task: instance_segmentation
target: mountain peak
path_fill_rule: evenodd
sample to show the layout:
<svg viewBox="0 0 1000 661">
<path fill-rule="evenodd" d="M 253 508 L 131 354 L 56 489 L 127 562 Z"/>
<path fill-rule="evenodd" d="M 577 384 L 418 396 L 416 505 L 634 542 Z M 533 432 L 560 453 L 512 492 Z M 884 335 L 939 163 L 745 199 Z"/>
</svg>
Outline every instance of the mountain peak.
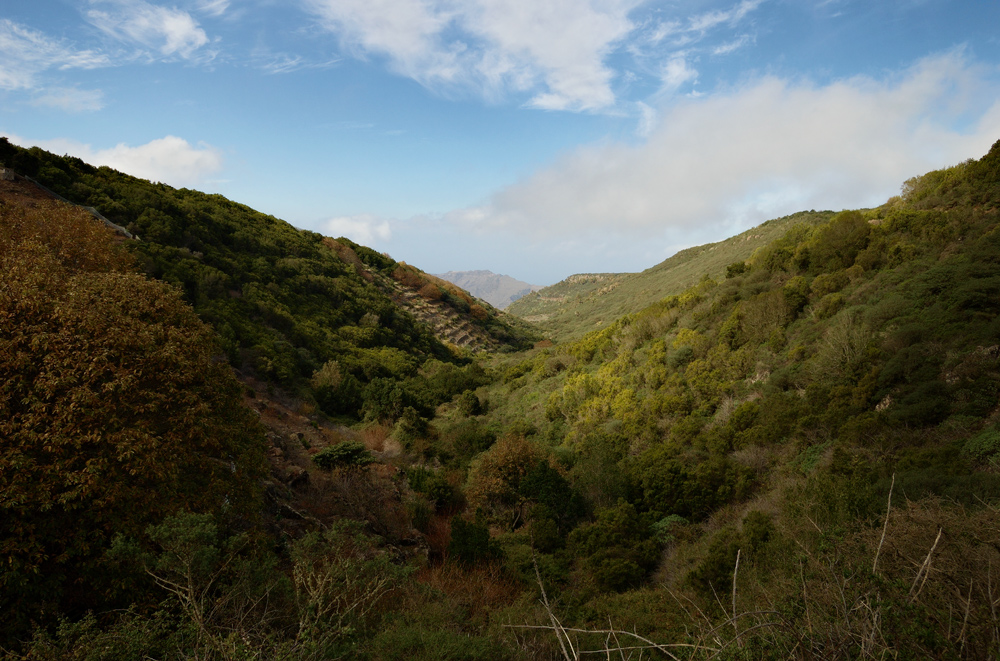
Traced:
<svg viewBox="0 0 1000 661">
<path fill-rule="evenodd" d="M 499 309 L 504 309 L 514 301 L 533 291 L 537 291 L 541 286 L 530 284 L 507 275 L 497 274 L 487 270 L 473 270 L 469 271 L 450 271 L 436 276 L 462 288 Z"/>
</svg>

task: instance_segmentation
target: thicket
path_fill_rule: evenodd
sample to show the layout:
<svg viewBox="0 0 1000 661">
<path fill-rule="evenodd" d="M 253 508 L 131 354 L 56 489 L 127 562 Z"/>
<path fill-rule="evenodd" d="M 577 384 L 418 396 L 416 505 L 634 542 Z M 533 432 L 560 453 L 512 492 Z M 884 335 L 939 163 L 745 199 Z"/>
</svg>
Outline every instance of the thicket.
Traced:
<svg viewBox="0 0 1000 661">
<path fill-rule="evenodd" d="M 56 613 L 80 616 L 84 608 L 109 607 L 142 593 L 142 577 L 115 571 L 105 556 L 115 534 L 141 535 L 148 526 L 180 511 L 205 512 L 251 520 L 260 513 L 259 482 L 265 473 L 263 429 L 242 402 L 242 389 L 221 357 L 210 328 L 201 322 L 173 288 L 132 271 L 133 260 L 112 238 L 111 232 L 87 213 L 53 201 L 15 205 L 0 199 L 0 400 L 0 603 L 0 639 L 26 634 L 31 622 L 45 623 Z"/>
</svg>

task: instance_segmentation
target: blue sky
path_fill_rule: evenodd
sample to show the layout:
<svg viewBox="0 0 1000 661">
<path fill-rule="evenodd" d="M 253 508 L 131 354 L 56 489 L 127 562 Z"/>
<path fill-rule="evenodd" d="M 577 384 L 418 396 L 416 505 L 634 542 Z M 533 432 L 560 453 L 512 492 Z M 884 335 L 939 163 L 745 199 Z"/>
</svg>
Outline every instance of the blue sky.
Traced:
<svg viewBox="0 0 1000 661">
<path fill-rule="evenodd" d="M 693 0 L 174 0 L 5 0 L 0 9 L 0 133 L 22 145 L 37 145 L 158 181 L 222 194 L 315 232 L 352 238 L 430 272 L 485 269 L 548 285 L 575 272 L 642 271 L 687 246 L 724 238 L 766 220 L 802 209 L 871 207 L 887 200 L 908 177 L 983 155 L 1000 136 L 1000 6 L 996 0 Z"/>
</svg>

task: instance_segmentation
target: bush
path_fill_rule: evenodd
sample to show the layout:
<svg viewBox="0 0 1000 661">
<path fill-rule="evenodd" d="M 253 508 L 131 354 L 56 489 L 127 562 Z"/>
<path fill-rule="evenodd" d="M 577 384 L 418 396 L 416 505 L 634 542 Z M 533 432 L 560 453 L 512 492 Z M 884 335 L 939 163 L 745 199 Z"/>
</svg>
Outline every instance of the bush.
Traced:
<svg viewBox="0 0 1000 661">
<path fill-rule="evenodd" d="M 339 468 L 360 468 L 375 462 L 374 458 L 366 447 L 360 441 L 345 441 L 338 444 L 325 448 L 313 457 L 313 461 L 318 467 L 328 470 Z"/>
<path fill-rule="evenodd" d="M 451 537 L 448 547 L 448 551 L 450 559 L 470 567 L 485 562 L 503 560 L 503 551 L 490 538 L 489 531 L 485 526 L 475 522 L 468 522 L 459 516 L 454 516 L 451 521 Z"/>
</svg>

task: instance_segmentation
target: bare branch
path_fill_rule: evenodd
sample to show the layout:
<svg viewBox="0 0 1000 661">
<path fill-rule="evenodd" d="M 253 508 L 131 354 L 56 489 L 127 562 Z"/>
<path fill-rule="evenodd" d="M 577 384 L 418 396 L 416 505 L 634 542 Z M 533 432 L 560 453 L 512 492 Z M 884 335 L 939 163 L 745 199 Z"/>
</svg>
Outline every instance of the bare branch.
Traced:
<svg viewBox="0 0 1000 661">
<path fill-rule="evenodd" d="M 876 572 L 879 556 L 883 545 L 889 520 L 889 516 L 891 509 L 891 499 L 894 486 L 895 475 L 893 472 L 887 503 L 887 511 L 880 541 L 873 563 L 872 573 Z"/>
</svg>

